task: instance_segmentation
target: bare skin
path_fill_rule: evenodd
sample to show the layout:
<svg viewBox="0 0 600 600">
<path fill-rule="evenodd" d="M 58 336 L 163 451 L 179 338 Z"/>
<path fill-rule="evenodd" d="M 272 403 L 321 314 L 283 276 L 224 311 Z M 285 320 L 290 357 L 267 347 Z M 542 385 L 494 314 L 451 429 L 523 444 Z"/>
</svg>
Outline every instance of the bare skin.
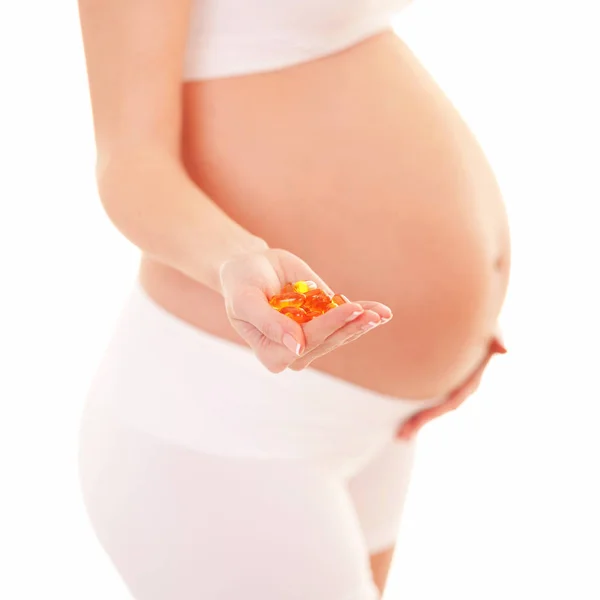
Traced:
<svg viewBox="0 0 600 600">
<path fill-rule="evenodd" d="M 374 582 L 381 595 L 383 595 L 392 561 L 395 547 L 390 548 L 370 556 L 370 564 Z"/>
<path fill-rule="evenodd" d="M 314 362 L 312 366 L 370 389 L 398 397 L 419 399 L 445 395 L 466 379 L 482 360 L 494 331 L 507 286 L 510 254 L 507 221 L 497 183 L 484 155 L 466 125 L 407 47 L 392 33 L 388 31 L 336 55 L 277 72 L 229 79 L 186 83 L 184 88 L 182 156 L 191 177 L 228 215 L 274 247 L 283 247 L 306 260 L 332 287 L 353 299 L 375 298 L 392 309 L 395 319 L 357 342 L 341 348 Z M 141 267 L 141 281 L 151 296 L 165 307 L 196 326 L 230 340 L 241 341 L 230 326 L 219 294 L 166 266 L 145 257 Z"/>
<path fill-rule="evenodd" d="M 410 398 L 425 398 L 446 394 L 463 382 L 485 356 L 507 286 L 510 251 L 506 219 L 497 184 L 477 144 L 462 121 L 401 42 L 386 33 L 342 54 L 284 72 L 229 81 L 187 83 L 184 92 L 184 159 L 190 174 L 233 218 L 275 246 L 286 247 L 309 262 L 333 286 L 353 299 L 377 298 L 392 308 L 395 318 L 383 328 L 314 362 L 312 366 L 379 392 Z M 218 295 L 161 265 L 145 259 L 141 269 L 142 283 L 156 300 L 196 326 L 233 341 L 241 341 L 231 329 Z M 375 584 L 383 594 L 394 551 L 393 547 L 370 557 Z M 210 121 L 203 117 L 210 110 Z"/>
<path fill-rule="evenodd" d="M 488 355 L 508 282 L 510 251 L 506 214 L 494 175 L 468 127 L 403 42 L 391 32 L 382 33 L 335 55 L 275 72 L 217 80 L 180 83 L 180 67 L 185 44 L 188 0 L 156 0 L 151 11 L 143 0 L 80 0 L 98 152 L 99 193 L 108 215 L 125 236 L 142 250 L 140 281 L 151 297 L 181 319 L 218 336 L 243 344 L 225 309 L 218 274 L 239 255 L 260 253 L 264 247 L 283 248 L 302 258 L 334 289 L 364 304 L 363 320 L 389 321 L 360 338 L 318 357 L 312 367 L 389 396 L 417 399 L 449 396 L 448 411 L 465 398 Z M 376 585 L 383 591 L 393 548 L 370 557 Z M 410 425 L 408 436 L 424 423 L 426 417 Z M 385 306 L 391 308 L 395 318 L 388 320 Z"/>
</svg>

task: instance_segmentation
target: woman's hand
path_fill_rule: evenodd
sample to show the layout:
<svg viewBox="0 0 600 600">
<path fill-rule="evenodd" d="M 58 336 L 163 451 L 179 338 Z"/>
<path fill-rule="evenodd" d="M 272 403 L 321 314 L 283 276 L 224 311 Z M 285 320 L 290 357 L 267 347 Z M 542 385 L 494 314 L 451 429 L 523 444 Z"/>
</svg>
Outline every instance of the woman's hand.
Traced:
<svg viewBox="0 0 600 600">
<path fill-rule="evenodd" d="M 334 293 L 317 274 L 301 259 L 289 252 L 277 249 L 267 249 L 263 251 L 245 254 L 229 260 L 220 269 L 221 288 L 229 320 L 236 331 L 249 345 L 263 365 L 271 372 L 278 373 L 287 368 L 298 370 L 306 368 L 312 361 L 342 345 L 357 339 L 367 331 L 390 320 L 393 314 L 387 306 L 373 301 L 350 302 L 335 308 L 305 324 L 301 325 L 272 308 L 268 302 L 268 298 L 278 293 L 286 283 L 301 280 L 311 280 L 330 295 Z"/>
<path fill-rule="evenodd" d="M 480 365 L 461 385 L 450 393 L 444 402 L 431 408 L 426 409 L 416 414 L 403 423 L 397 433 L 398 439 L 408 440 L 412 439 L 423 426 L 428 422 L 444 414 L 457 408 L 471 395 L 478 389 L 484 371 L 492 356 L 497 353 L 504 354 L 506 350 L 501 341 L 496 337 L 494 337 L 488 347 L 487 353 Z"/>
</svg>

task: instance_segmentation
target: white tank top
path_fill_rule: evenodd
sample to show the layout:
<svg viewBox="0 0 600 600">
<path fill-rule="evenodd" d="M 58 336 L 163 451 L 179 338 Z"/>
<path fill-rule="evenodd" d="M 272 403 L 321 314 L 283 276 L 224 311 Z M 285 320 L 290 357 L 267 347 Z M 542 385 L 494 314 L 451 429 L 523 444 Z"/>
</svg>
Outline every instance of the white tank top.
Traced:
<svg viewBox="0 0 600 600">
<path fill-rule="evenodd" d="M 348 47 L 377 32 L 391 27 L 392 17 L 412 0 L 193 0 L 184 70 L 184 80 L 213 78 L 247 74 L 278 69 L 327 55 Z"/>
</svg>

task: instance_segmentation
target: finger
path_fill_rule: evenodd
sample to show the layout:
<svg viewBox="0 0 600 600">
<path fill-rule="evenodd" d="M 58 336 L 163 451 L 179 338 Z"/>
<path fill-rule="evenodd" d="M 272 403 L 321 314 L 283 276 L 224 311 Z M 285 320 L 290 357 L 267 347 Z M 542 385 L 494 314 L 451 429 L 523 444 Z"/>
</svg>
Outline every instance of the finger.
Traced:
<svg viewBox="0 0 600 600">
<path fill-rule="evenodd" d="M 266 341 L 283 347 L 298 357 L 305 350 L 306 342 L 301 326 L 289 318 L 275 310 L 270 306 L 264 294 L 258 288 L 249 288 L 245 291 L 238 293 L 231 307 L 232 319 L 243 322 L 252 326 L 266 339 L 261 340 L 247 331 L 247 341 L 255 346 L 260 343 L 264 346 Z"/>
<path fill-rule="evenodd" d="M 322 354 L 321 350 L 325 344 L 327 348 L 331 347 L 328 351 L 334 347 L 353 341 L 377 325 L 390 321 L 393 316 L 391 310 L 386 306 L 380 303 L 371 301 L 360 301 L 352 304 L 357 304 L 365 310 L 362 314 L 358 314 L 358 311 L 351 313 L 347 320 L 342 323 L 343 317 L 343 313 L 337 313 L 337 323 L 342 326 L 334 330 L 335 325 L 329 328 L 329 334 L 325 331 L 320 331 L 320 335 L 314 337 L 311 328 L 305 329 L 307 337 L 307 352 L 315 352 Z M 328 315 L 333 311 L 329 311 Z"/>
<path fill-rule="evenodd" d="M 322 342 L 326 340 L 331 334 L 344 325 L 360 318 L 365 312 L 361 306 L 349 303 L 332 310 L 320 317 L 304 325 L 305 344 L 299 359 L 297 354 L 292 356 L 284 347 L 264 347 L 264 344 L 257 344 L 255 351 L 260 360 L 272 370 L 278 372 L 287 367 L 297 370 L 304 368 L 318 356 L 310 353 L 322 346 Z M 301 363 L 296 362 L 308 355 L 312 356 Z M 318 328 L 314 325 L 316 321 L 321 321 Z M 372 313 L 374 320 L 379 318 L 376 314 Z M 329 314 L 338 311 L 334 318 Z M 291 320 L 285 317 L 286 320 Z"/>
<path fill-rule="evenodd" d="M 378 323 L 381 321 L 387 322 L 393 317 L 392 312 L 390 308 L 378 302 L 370 301 L 361 301 L 343 304 L 306 324 L 304 327 L 307 351 L 310 351 L 324 343 L 328 338 L 347 326 L 351 322 L 360 317 L 365 310 L 373 313 L 369 320 Z M 357 329 L 347 328 L 344 335 L 347 338 L 357 332 Z"/>
<path fill-rule="evenodd" d="M 371 301 L 355 301 L 355 303 L 360 305 L 366 310 L 370 310 L 376 312 L 381 317 L 382 321 L 386 321 L 390 320 L 393 316 L 392 310 L 387 306 L 379 302 Z"/>
<path fill-rule="evenodd" d="M 418 413 L 404 422 L 398 432 L 398 437 L 405 439 L 409 439 L 415 435 L 419 429 L 425 425 L 426 423 L 447 413 L 455 409 L 458 405 L 454 399 L 444 401 L 443 403 L 434 407 L 426 409 Z"/>
<path fill-rule="evenodd" d="M 398 431 L 397 436 L 402 439 L 409 439 L 415 435 L 421 427 L 429 421 L 457 408 L 471 395 L 477 390 L 481 382 L 485 370 L 493 355 L 496 353 L 502 354 L 507 352 L 502 342 L 495 336 L 490 343 L 487 354 L 479 366 L 469 377 L 464 383 L 450 393 L 446 401 L 437 406 L 423 411 L 412 417 L 405 422 Z"/>
<path fill-rule="evenodd" d="M 415 436 L 421 428 L 429 422 L 442 416 L 447 413 L 456 410 L 476 389 L 476 385 L 471 391 L 467 391 L 467 388 L 461 388 L 461 393 L 451 394 L 446 401 L 439 405 L 424 410 L 407 420 L 401 427 L 398 432 L 398 437 L 405 439 L 409 439 Z"/>
<path fill-rule="evenodd" d="M 410 439 L 428 422 L 458 408 L 463 402 L 477 390 L 481 381 L 483 373 L 491 355 L 487 355 L 483 362 L 469 377 L 466 381 L 448 395 L 446 400 L 440 404 L 420 412 L 409 419 L 402 425 L 398 431 L 398 437 L 402 439 Z"/>
<path fill-rule="evenodd" d="M 361 317 L 365 312 L 364 308 L 359 304 L 355 303 L 346 303 L 330 310 L 324 314 L 316 318 L 305 324 L 303 328 L 306 342 L 306 352 L 311 351 L 322 344 L 332 335 L 349 324 Z M 381 318 L 375 313 L 373 313 L 373 318 L 379 320 Z"/>
<path fill-rule="evenodd" d="M 328 335 L 324 334 L 320 338 L 313 340 L 319 345 L 313 346 L 310 329 L 307 335 L 307 351 L 289 367 L 293 370 L 301 370 L 307 367 L 316 359 L 343 345 L 354 341 L 376 326 L 390 321 L 393 316 L 390 308 L 378 302 L 370 301 L 358 301 L 357 304 L 363 307 L 364 313 L 355 318 L 351 318 L 341 327 Z"/>
<path fill-rule="evenodd" d="M 313 349 L 304 354 L 290 365 L 290 369 L 295 370 L 300 370 L 306 368 L 315 360 L 345 344 L 353 342 L 372 329 L 385 323 L 375 311 L 366 310 L 363 314 L 329 336 L 320 344 Z"/>
<path fill-rule="evenodd" d="M 243 338 L 253 351 L 258 359 L 267 369 L 273 373 L 279 373 L 283 371 L 298 357 L 297 353 L 297 345 L 295 341 L 290 344 L 285 345 L 277 343 L 267 338 L 254 326 L 244 321 L 231 319 L 232 324 L 236 332 Z"/>
<path fill-rule="evenodd" d="M 381 325 L 390 321 L 393 317 L 391 309 L 385 305 L 377 302 L 369 301 L 358 301 L 357 304 L 360 304 L 365 309 L 365 313 L 357 321 L 351 325 L 347 325 L 330 336 L 327 341 L 336 336 L 334 341 L 339 343 L 337 345 L 353 342 L 376 325 Z M 375 312 L 380 318 L 379 322 L 370 313 Z M 345 338 L 343 336 L 350 336 Z"/>
</svg>

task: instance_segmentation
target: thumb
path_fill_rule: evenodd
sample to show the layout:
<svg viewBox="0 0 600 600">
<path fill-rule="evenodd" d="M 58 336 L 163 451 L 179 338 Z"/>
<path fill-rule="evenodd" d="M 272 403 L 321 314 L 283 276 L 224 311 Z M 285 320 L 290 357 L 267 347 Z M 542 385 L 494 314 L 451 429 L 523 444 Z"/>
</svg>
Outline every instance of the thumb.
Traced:
<svg viewBox="0 0 600 600">
<path fill-rule="evenodd" d="M 239 295 L 232 307 L 234 318 L 247 322 L 253 326 L 266 338 L 270 341 L 284 346 L 296 356 L 300 356 L 304 351 L 306 342 L 303 331 L 300 325 L 282 314 L 269 305 L 265 295 L 261 290 L 255 288 Z"/>
</svg>

